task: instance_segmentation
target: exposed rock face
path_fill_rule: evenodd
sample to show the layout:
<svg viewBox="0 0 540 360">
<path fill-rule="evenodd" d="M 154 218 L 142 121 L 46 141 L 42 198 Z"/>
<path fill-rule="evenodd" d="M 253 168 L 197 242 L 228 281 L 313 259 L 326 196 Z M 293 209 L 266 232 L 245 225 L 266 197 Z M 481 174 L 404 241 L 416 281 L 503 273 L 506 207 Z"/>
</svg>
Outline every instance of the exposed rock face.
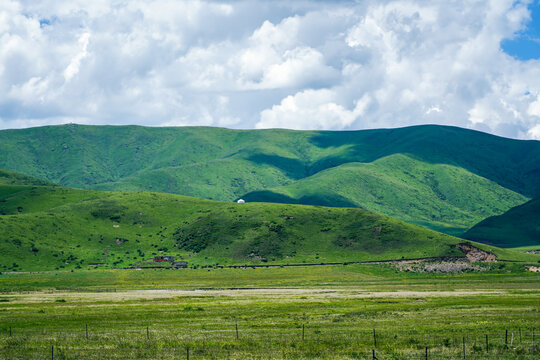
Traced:
<svg viewBox="0 0 540 360">
<path fill-rule="evenodd" d="M 465 243 L 462 243 L 455 246 L 464 253 L 467 259 L 471 262 L 492 262 L 497 261 L 496 256 L 493 254 L 480 249 L 473 246 Z"/>
<path fill-rule="evenodd" d="M 395 266 L 398 270 L 403 271 L 422 273 L 455 273 L 470 272 L 474 271 L 476 272 L 485 271 L 489 268 L 477 265 L 473 265 L 466 261 L 463 260 L 459 262 L 455 261 L 446 261 L 430 263 L 425 263 L 420 262 L 414 263 L 396 263 Z"/>
</svg>

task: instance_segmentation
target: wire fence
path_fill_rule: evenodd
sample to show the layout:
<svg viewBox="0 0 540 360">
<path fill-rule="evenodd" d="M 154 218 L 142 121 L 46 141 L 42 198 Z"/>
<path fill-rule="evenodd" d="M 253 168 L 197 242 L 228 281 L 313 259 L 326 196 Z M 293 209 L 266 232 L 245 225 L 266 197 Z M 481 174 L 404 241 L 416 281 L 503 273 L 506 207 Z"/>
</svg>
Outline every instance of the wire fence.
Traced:
<svg viewBox="0 0 540 360">
<path fill-rule="evenodd" d="M 138 327 L 110 329 L 86 325 L 77 331 L 4 327 L 0 329 L 0 358 L 7 359 L 199 359 L 380 359 L 540 359 L 538 344 L 539 332 L 534 328 L 492 330 L 472 333 L 456 331 L 439 334 L 429 334 L 412 331 L 380 331 L 376 329 L 361 331 L 327 330 L 305 324 L 288 328 L 252 328 L 236 323 L 223 328 L 201 330 L 158 327 Z"/>
</svg>

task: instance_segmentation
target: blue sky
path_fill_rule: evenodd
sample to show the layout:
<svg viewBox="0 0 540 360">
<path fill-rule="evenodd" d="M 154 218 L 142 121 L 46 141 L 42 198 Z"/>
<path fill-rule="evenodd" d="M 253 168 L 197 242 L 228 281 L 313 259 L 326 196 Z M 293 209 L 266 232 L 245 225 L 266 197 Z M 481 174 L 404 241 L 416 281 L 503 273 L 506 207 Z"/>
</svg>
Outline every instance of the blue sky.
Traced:
<svg viewBox="0 0 540 360">
<path fill-rule="evenodd" d="M 502 40 L 501 45 L 503 51 L 516 58 L 523 61 L 540 58 L 540 2 L 537 1 L 529 5 L 530 15 L 530 19 L 523 30 L 516 32 L 514 36 L 510 39 Z"/>
<path fill-rule="evenodd" d="M 236 128 L 274 128 L 342 130 L 397 127 L 430 123 L 460 126 L 513 138 L 540 139 L 540 110 L 539 1 L 489 0 L 436 0 L 294 1 L 238 0 L 234 1 L 170 0 L 71 0 L 2 0 L 0 4 L 0 128 L 17 128 L 66 123 L 165 126 L 203 125 Z"/>
</svg>

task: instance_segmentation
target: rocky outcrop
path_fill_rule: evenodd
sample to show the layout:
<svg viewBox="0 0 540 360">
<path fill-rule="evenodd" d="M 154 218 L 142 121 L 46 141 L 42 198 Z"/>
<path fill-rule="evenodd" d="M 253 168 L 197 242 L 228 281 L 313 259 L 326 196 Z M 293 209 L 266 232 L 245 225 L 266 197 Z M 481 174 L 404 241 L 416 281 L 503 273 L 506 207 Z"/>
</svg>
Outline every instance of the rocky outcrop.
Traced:
<svg viewBox="0 0 540 360">
<path fill-rule="evenodd" d="M 493 254 L 478 248 L 466 243 L 462 243 L 455 246 L 464 253 L 467 259 L 471 262 L 492 262 L 497 261 L 496 256 Z"/>
</svg>

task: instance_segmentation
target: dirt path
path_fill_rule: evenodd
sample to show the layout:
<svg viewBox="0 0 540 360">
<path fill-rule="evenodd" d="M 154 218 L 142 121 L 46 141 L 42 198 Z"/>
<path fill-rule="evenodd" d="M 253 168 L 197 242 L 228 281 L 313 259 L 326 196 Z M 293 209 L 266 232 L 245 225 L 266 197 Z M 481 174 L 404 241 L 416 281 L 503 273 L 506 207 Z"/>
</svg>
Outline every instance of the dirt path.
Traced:
<svg viewBox="0 0 540 360">
<path fill-rule="evenodd" d="M 186 297 L 209 298 L 216 297 L 241 300 L 253 298 L 270 299 L 292 299 L 296 298 L 309 299 L 348 298 L 416 298 L 421 299 L 433 297 L 456 297 L 486 295 L 494 296 L 504 293 L 504 290 L 474 290 L 468 291 L 464 290 L 448 291 L 371 291 L 354 288 L 256 288 L 254 289 L 193 290 L 138 290 L 115 292 L 91 292 L 85 293 L 63 292 L 44 293 L 42 292 L 19 294 L 0 295 L 0 299 L 5 298 L 11 303 L 31 303 L 56 302 L 61 299 L 68 303 L 73 302 L 121 301 L 170 299 Z"/>
</svg>

